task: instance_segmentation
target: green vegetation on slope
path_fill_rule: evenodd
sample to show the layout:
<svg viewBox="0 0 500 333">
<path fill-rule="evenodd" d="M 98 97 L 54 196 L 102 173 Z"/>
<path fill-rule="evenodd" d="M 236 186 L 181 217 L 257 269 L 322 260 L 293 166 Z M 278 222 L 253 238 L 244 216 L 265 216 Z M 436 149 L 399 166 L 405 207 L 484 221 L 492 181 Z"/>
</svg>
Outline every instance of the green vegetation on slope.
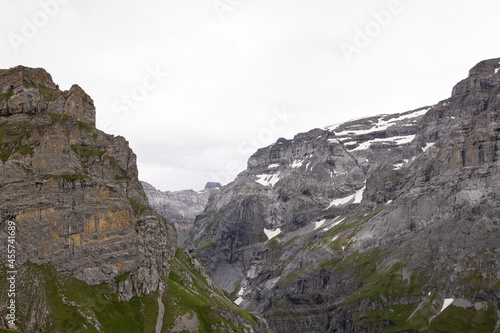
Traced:
<svg viewBox="0 0 500 333">
<path fill-rule="evenodd" d="M 43 290 L 38 290 L 36 295 L 30 294 L 23 295 L 23 288 L 19 288 L 19 293 L 17 299 L 20 309 L 18 313 L 21 323 L 28 317 L 26 311 L 35 311 L 39 317 L 44 315 L 35 309 L 45 298 L 50 314 L 45 327 L 39 327 L 38 331 L 53 332 L 98 332 L 97 327 L 103 332 L 117 333 L 122 332 L 151 332 L 151 328 L 155 326 L 158 306 L 156 301 L 157 293 L 155 292 L 143 297 L 134 297 L 130 302 L 119 302 L 113 288 L 104 283 L 97 286 L 91 286 L 67 274 L 56 271 L 53 267 L 28 264 L 23 266 L 18 277 L 23 280 L 19 282 L 19 286 L 30 284 L 35 284 L 39 286 L 43 286 Z M 5 273 L 4 269 L 1 275 L 3 280 Z"/>
<path fill-rule="evenodd" d="M 222 290 L 218 287 L 210 288 L 206 278 L 198 270 L 194 268 L 194 264 L 188 254 L 182 249 L 178 249 L 175 257 L 171 262 L 171 271 L 167 283 L 168 286 L 167 291 L 169 295 L 165 309 L 165 313 L 170 315 L 165 317 L 164 323 L 168 332 L 179 323 L 180 318 L 196 318 L 198 323 L 198 330 L 200 333 L 207 332 L 214 332 L 230 330 L 239 332 L 243 332 L 250 329 L 249 324 L 256 325 L 258 320 L 251 314 L 235 305 L 225 297 Z M 237 325 L 221 316 L 220 311 L 216 311 L 215 308 L 225 311 L 248 322 L 247 325 L 241 323 Z"/>
<path fill-rule="evenodd" d="M 35 319 L 37 327 L 33 329 L 40 332 L 84 332 L 129 333 L 154 332 L 158 314 L 158 291 L 142 297 L 133 297 L 129 302 L 120 302 L 113 285 L 130 277 L 130 273 L 124 273 L 116 277 L 109 285 L 105 283 L 95 286 L 89 285 L 65 273 L 58 272 L 54 267 L 28 263 L 18 268 L 18 293 L 15 300 L 19 306 L 17 314 L 19 327 L 23 332 L 26 322 Z M 181 318 L 196 318 L 199 332 L 223 332 L 227 330 L 238 332 L 250 332 L 250 325 L 257 325 L 258 319 L 226 298 L 221 290 L 215 286 L 211 286 L 207 279 L 184 250 L 178 248 L 175 258 L 171 260 L 171 271 L 169 277 L 161 277 L 167 287 L 161 299 L 165 307 L 162 332 L 170 332 L 175 325 L 182 326 Z M 1 269 L 0 274 L 0 290 L 6 290 L 6 269 Z M 238 322 L 228 320 L 227 312 L 231 314 L 231 318 L 239 318 Z"/>
</svg>

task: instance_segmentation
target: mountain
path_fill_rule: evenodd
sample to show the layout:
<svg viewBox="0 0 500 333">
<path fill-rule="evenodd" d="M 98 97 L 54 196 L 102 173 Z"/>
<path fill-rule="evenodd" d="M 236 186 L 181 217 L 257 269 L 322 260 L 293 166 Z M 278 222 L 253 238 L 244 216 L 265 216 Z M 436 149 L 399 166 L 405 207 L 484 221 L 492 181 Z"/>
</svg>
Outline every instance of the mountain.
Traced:
<svg viewBox="0 0 500 333">
<path fill-rule="evenodd" d="M 434 105 L 398 114 L 379 115 L 298 134 L 291 140 L 281 138 L 270 146 L 260 149 L 248 159 L 248 168 L 233 181 L 211 196 L 204 212 L 197 217 L 186 247 L 208 270 L 219 285 L 242 307 L 265 317 L 274 332 L 500 332 L 500 200 L 500 169 L 499 150 L 500 128 L 500 58 L 480 62 L 470 70 L 469 76 L 454 86 L 451 97 Z"/>
<path fill-rule="evenodd" d="M 17 328 L 24 332 L 178 332 L 187 330 L 191 332 L 269 332 L 265 321 L 239 308 L 226 298 L 198 262 L 190 258 L 184 250 L 178 248 L 174 225 L 149 207 L 147 198 L 139 181 L 135 155 L 123 137 L 109 135 L 95 128 L 95 109 L 92 99 L 76 84 L 68 91 L 61 91 L 44 69 L 19 66 L 6 70 L 0 70 L 0 255 L 4 264 L 0 272 L 0 327 Z"/>
<path fill-rule="evenodd" d="M 161 215 L 174 223 L 177 231 L 180 246 L 183 246 L 185 238 L 191 229 L 197 215 L 204 210 L 211 193 L 223 186 L 220 183 L 208 182 L 202 191 L 187 190 L 179 191 L 160 191 L 150 184 L 146 182 L 141 182 L 145 193 L 149 201 L 149 205 Z"/>
</svg>

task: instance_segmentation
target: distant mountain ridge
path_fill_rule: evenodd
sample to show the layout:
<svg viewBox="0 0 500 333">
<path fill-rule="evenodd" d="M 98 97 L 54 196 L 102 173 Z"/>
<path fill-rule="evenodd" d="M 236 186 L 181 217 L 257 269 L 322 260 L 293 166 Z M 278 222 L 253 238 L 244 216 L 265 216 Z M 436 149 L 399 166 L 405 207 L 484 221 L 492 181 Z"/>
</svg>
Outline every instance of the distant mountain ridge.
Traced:
<svg viewBox="0 0 500 333">
<path fill-rule="evenodd" d="M 160 191 L 150 184 L 146 182 L 141 182 L 150 206 L 156 210 L 159 214 L 175 224 L 179 240 L 179 245 L 183 245 L 184 240 L 191 229 L 197 215 L 204 210 L 209 198 L 210 194 L 223 186 L 219 183 L 213 182 L 207 182 L 203 190 L 199 191 L 190 190 L 174 191 Z"/>
<path fill-rule="evenodd" d="M 204 212 L 197 218 L 186 247 L 209 271 L 220 286 L 241 306 L 264 316 L 274 332 L 500 332 L 500 200 L 500 58 L 481 61 L 469 71 L 469 76 L 454 86 L 451 97 L 434 105 L 398 114 L 379 115 L 298 134 L 291 140 L 281 138 L 275 143 L 259 150 L 249 158 L 247 169 L 233 181 L 211 196 Z"/>
</svg>

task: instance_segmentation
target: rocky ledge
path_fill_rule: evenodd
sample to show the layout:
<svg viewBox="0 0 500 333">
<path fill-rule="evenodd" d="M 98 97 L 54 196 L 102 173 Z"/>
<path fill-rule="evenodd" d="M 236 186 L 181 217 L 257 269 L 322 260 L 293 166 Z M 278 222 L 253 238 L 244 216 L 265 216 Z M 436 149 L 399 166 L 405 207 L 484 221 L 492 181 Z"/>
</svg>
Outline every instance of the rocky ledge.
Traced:
<svg viewBox="0 0 500 333">
<path fill-rule="evenodd" d="M 434 105 L 399 114 L 379 115 L 298 134 L 292 140 L 280 139 L 272 145 L 259 150 L 249 158 L 247 170 L 211 197 L 204 212 L 197 217 L 186 248 L 213 274 L 216 281 L 240 306 L 265 316 L 274 332 L 374 332 L 378 331 L 419 332 L 498 332 L 500 327 L 500 266 L 498 242 L 500 235 L 500 162 L 498 150 L 500 135 L 500 58 L 480 62 L 471 70 L 468 77 L 455 86 L 451 97 Z"/>
</svg>

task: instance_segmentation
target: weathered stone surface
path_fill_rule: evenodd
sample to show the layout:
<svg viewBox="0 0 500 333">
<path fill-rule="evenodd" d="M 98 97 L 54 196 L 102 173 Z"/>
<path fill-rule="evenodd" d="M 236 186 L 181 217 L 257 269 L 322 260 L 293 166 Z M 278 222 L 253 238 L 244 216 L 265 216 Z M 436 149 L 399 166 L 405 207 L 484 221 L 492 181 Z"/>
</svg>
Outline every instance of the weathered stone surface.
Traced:
<svg viewBox="0 0 500 333">
<path fill-rule="evenodd" d="M 149 205 L 157 211 L 161 215 L 174 223 L 176 228 L 181 245 L 184 240 L 191 229 L 197 215 L 204 210 L 211 193 L 219 189 L 223 185 L 215 182 L 208 182 L 202 191 L 187 190 L 179 191 L 162 191 L 158 190 L 150 184 L 146 182 L 141 182 L 145 193 L 149 201 Z"/>
<path fill-rule="evenodd" d="M 27 114 L 34 114 L 44 112 L 69 115 L 80 121 L 95 125 L 95 107 L 92 99 L 77 85 L 73 85 L 69 91 L 61 91 L 58 86 L 52 80 L 51 75 L 41 68 L 30 68 L 22 66 L 18 66 L 7 70 L 0 70 L 0 115 L 4 116 L 22 113 Z"/>
<path fill-rule="evenodd" d="M 167 315 L 175 319 L 183 311 L 195 311 L 204 321 L 208 316 L 216 324 L 220 322 L 231 323 L 229 332 L 268 332 L 267 323 L 259 317 L 251 317 L 228 300 L 197 262 L 179 253 L 174 225 L 148 206 L 148 200 L 138 179 L 137 158 L 124 138 L 106 134 L 94 128 L 95 110 L 92 100 L 81 88 L 75 85 L 68 91 L 60 92 L 46 71 L 19 66 L 12 69 L 0 71 L 0 256 L 7 259 L 7 221 L 14 221 L 16 225 L 16 266 L 20 272 L 18 277 L 19 327 L 25 332 L 71 332 L 87 330 L 91 326 L 100 332 L 102 324 L 112 328 L 113 323 L 100 323 L 100 306 L 105 303 L 114 308 L 115 297 L 97 293 L 87 285 L 107 285 L 120 301 L 128 302 L 136 295 L 135 302 L 128 303 L 127 308 L 137 305 L 137 312 L 143 311 L 148 304 L 145 296 L 159 290 L 158 309 L 165 303 L 175 312 Z M 163 288 L 167 283 L 179 293 L 204 295 L 203 304 L 231 314 L 228 318 L 212 315 L 214 311 L 177 299 L 173 302 L 174 293 Z M 0 271 L 0 316 L 5 316 L 4 310 L 8 304 L 6 270 Z M 154 327 L 141 313 L 145 331 L 166 332 L 161 315 Z M 77 292 L 65 287 L 66 282 L 81 287 Z M 64 318 L 83 319 L 83 323 L 74 323 Z M 48 266 L 56 268 L 57 274 L 43 268 Z M 187 281 L 184 286 L 178 276 L 186 276 Z M 32 283 L 40 283 L 34 293 Z M 87 283 L 85 288 L 76 278 Z M 216 301 L 209 300 L 212 294 L 216 296 Z M 176 271 L 171 275 L 173 264 Z"/>
<path fill-rule="evenodd" d="M 439 311 L 445 299 L 463 299 L 470 303 L 485 302 L 491 308 L 481 324 L 494 331 L 500 327 L 498 312 L 500 276 L 499 265 L 500 168 L 498 153 L 500 126 L 500 58 L 480 62 L 471 70 L 469 77 L 456 85 L 451 97 L 433 106 L 399 114 L 375 116 L 298 134 L 293 140 L 279 139 L 275 144 L 259 150 L 249 158 L 247 170 L 211 197 L 204 212 L 198 216 L 186 248 L 207 267 L 218 283 L 244 307 L 266 317 L 274 332 L 290 332 L 446 331 L 445 327 L 457 327 L 451 311 Z M 459 329 L 473 331 L 477 329 L 474 309 L 467 309 L 469 321 L 460 323 Z"/>
</svg>

